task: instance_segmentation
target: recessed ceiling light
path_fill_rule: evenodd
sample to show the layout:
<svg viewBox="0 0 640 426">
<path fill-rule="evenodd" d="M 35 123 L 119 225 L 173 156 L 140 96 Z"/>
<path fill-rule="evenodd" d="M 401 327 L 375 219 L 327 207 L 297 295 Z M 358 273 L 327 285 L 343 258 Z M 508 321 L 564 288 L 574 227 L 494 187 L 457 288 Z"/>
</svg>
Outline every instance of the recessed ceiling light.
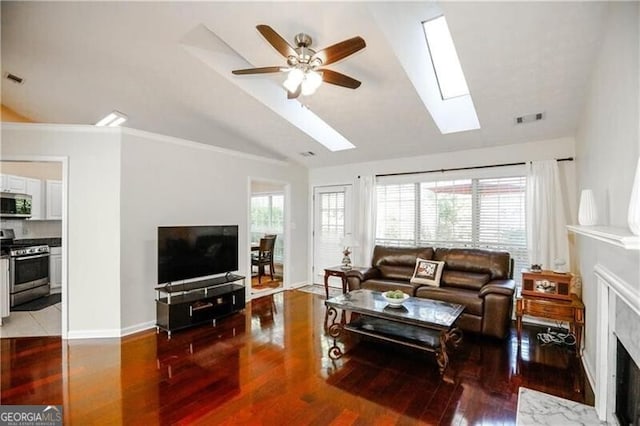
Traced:
<svg viewBox="0 0 640 426">
<path fill-rule="evenodd" d="M 442 99 L 444 100 L 469 94 L 467 83 L 444 15 L 440 17 L 426 21 L 422 23 L 426 38 L 429 52 L 435 72 L 439 87 Z"/>
<path fill-rule="evenodd" d="M 113 111 L 113 112 L 109 114 L 94 125 L 104 127 L 115 127 L 119 126 L 126 121 L 128 117 L 124 114 L 117 111 Z"/>
</svg>

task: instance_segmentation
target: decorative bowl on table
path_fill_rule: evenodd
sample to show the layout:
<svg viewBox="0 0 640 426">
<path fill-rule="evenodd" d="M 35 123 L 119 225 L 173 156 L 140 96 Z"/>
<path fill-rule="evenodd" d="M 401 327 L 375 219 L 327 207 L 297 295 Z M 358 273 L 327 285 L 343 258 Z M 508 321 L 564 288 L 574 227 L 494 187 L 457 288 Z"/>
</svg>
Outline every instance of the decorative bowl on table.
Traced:
<svg viewBox="0 0 640 426">
<path fill-rule="evenodd" d="M 399 290 L 390 291 L 384 292 L 382 294 L 383 299 L 388 302 L 390 307 L 401 307 L 405 301 L 410 297 L 410 296 Z"/>
</svg>

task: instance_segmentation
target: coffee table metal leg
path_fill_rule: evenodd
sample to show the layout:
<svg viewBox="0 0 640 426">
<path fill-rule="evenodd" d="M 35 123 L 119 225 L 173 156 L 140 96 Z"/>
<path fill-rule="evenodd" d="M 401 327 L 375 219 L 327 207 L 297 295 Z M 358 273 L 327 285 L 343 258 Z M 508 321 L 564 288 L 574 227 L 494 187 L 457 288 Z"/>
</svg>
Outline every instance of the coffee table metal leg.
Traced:
<svg viewBox="0 0 640 426">
<path fill-rule="evenodd" d="M 343 356 L 343 352 L 341 348 L 337 345 L 337 339 L 342 333 L 344 324 L 342 320 L 336 321 L 337 317 L 337 310 L 332 307 L 328 307 L 327 312 L 328 318 L 332 319 L 327 331 L 329 336 L 333 337 L 333 345 L 329 348 L 328 353 L 329 357 L 333 360 L 336 360 Z"/>
</svg>

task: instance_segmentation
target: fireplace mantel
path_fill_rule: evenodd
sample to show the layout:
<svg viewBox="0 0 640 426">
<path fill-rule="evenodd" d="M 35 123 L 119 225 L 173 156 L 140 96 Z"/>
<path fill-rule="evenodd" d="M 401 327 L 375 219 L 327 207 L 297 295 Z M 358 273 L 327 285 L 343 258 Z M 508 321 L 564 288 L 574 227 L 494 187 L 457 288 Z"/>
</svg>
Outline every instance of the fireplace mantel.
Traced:
<svg viewBox="0 0 640 426">
<path fill-rule="evenodd" d="M 597 240 L 616 246 L 621 247 L 627 250 L 640 250 L 640 236 L 633 235 L 628 229 L 624 228 L 604 226 L 590 226 L 568 225 L 567 227 L 569 231 Z"/>
</svg>

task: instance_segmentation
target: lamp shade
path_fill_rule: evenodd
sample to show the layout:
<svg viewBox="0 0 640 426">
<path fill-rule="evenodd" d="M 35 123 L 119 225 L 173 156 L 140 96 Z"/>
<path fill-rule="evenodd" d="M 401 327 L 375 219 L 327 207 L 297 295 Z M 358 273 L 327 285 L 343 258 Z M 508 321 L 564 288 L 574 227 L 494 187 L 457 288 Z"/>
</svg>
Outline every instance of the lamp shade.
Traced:
<svg viewBox="0 0 640 426">
<path fill-rule="evenodd" d="M 592 190 L 588 189 L 584 189 L 581 193 L 579 208 L 578 213 L 578 221 L 580 225 L 587 226 L 592 226 L 597 224 L 598 220 L 598 215 L 594 195 Z"/>
<path fill-rule="evenodd" d="M 351 248 L 355 247 L 359 247 L 359 243 L 358 242 L 351 234 L 347 234 L 341 241 L 341 246 L 346 247 L 351 247 Z"/>
</svg>

